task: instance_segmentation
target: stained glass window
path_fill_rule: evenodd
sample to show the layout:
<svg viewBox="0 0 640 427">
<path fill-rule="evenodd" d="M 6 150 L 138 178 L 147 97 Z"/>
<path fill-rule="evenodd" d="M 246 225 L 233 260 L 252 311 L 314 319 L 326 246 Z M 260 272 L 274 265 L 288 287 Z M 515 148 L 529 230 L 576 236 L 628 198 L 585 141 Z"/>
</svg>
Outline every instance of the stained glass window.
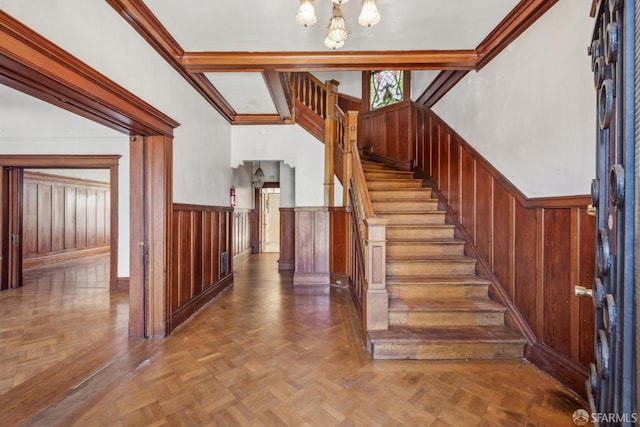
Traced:
<svg viewBox="0 0 640 427">
<path fill-rule="evenodd" d="M 399 102 L 404 100 L 403 88 L 404 86 L 404 75 L 403 71 L 393 70 L 386 70 L 382 71 L 371 72 L 370 77 L 370 108 L 371 110 Z"/>
</svg>

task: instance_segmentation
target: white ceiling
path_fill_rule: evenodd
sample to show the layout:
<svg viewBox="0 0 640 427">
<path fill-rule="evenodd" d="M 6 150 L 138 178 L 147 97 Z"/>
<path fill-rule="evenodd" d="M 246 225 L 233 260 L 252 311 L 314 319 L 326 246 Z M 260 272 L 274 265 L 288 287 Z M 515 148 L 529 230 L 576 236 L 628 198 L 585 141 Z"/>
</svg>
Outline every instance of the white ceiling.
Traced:
<svg viewBox="0 0 640 427">
<path fill-rule="evenodd" d="M 323 44 L 331 11 L 331 0 L 314 0 L 318 22 L 315 26 L 304 28 L 294 21 L 300 0 L 144 0 L 145 4 L 160 21 L 186 52 L 207 51 L 271 52 L 292 51 L 308 52 L 327 51 Z M 516 0 L 378 0 L 378 8 L 382 17 L 380 23 L 370 28 L 364 28 L 357 23 L 360 6 L 360 0 L 352 0 L 342 6 L 350 35 L 341 51 L 474 49 L 520 1 Z M 238 73 L 220 72 L 205 75 L 238 114 L 276 114 L 277 112 L 261 73 L 244 72 Z M 339 92 L 361 98 L 361 72 L 356 71 L 314 72 L 321 81 L 334 79 L 340 82 Z M 412 70 L 412 97 L 415 101 L 439 72 L 432 70 Z M 21 97 L 0 85 L 0 97 L 24 108 L 43 108 L 36 99 L 31 107 L 24 106 L 32 97 Z M 10 124 L 4 122 L 5 132 Z"/>
<path fill-rule="evenodd" d="M 314 26 L 304 28 L 295 22 L 295 17 L 300 0 L 144 0 L 146 5 L 186 52 L 211 51 L 265 52 L 298 51 L 328 51 L 323 43 L 332 8 L 331 0 L 315 0 L 315 8 L 318 21 Z M 357 24 L 361 1 L 352 0 L 342 6 L 350 35 L 341 51 L 474 49 L 520 1 L 514 0 L 377 0 L 382 21 L 369 29 Z M 276 110 L 260 73 L 206 73 L 207 77 L 238 114 L 275 114 Z M 336 72 L 334 76 L 329 73 L 314 73 L 322 81 L 334 79 L 340 82 L 339 91 L 361 98 L 361 72 Z M 413 71 L 412 98 L 416 99 L 438 73 L 433 71 Z"/>
</svg>

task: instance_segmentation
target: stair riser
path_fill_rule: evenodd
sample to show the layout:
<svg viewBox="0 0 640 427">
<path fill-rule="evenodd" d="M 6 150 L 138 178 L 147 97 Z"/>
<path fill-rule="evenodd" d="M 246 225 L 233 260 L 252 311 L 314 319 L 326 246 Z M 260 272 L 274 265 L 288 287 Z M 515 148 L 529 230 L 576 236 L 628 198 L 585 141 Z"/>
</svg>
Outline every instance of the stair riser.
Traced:
<svg viewBox="0 0 640 427">
<path fill-rule="evenodd" d="M 518 343 L 468 343 L 452 345 L 448 344 L 414 343 L 378 343 L 373 346 L 372 353 L 374 359 L 407 359 L 430 360 L 492 359 L 519 359 L 524 357 L 524 344 Z"/>
<path fill-rule="evenodd" d="M 500 325 L 504 324 L 504 314 L 501 312 L 434 312 L 412 311 L 400 311 L 402 312 L 389 311 L 389 326 L 406 326 L 419 328 L 437 326 L 458 326 L 481 325 Z"/>
<path fill-rule="evenodd" d="M 408 212 L 438 211 L 438 200 L 425 200 L 403 201 L 380 201 L 372 200 L 374 211 L 385 211 Z"/>
<path fill-rule="evenodd" d="M 393 167 L 381 164 L 365 162 L 361 162 L 364 172 L 372 170 L 377 171 L 381 170 L 388 171 L 397 171 L 397 169 L 393 168 Z"/>
<path fill-rule="evenodd" d="M 389 219 L 389 224 L 444 224 L 446 213 L 444 212 L 432 211 L 430 212 L 421 214 L 411 213 L 384 213 L 380 214 L 385 218 Z M 373 211 L 376 211 L 375 207 Z"/>
<path fill-rule="evenodd" d="M 397 200 L 397 199 L 404 200 L 416 201 L 429 200 L 433 197 L 431 189 L 424 187 L 411 190 L 392 190 L 394 191 L 376 190 L 370 191 L 370 196 L 372 201 Z"/>
<path fill-rule="evenodd" d="M 488 296 L 488 286 L 440 285 L 401 284 L 403 285 L 388 285 L 387 288 L 390 298 L 423 298 L 427 296 L 431 298 L 438 298 L 442 299 L 451 298 L 476 298 Z"/>
<path fill-rule="evenodd" d="M 395 181 L 391 180 L 389 181 L 368 181 L 367 186 L 369 190 L 390 190 L 395 189 L 422 188 L 422 182 L 418 180 L 406 181 Z"/>
<path fill-rule="evenodd" d="M 370 179 L 382 178 L 383 179 L 412 179 L 414 175 L 412 172 L 391 171 L 375 170 L 376 171 L 370 170 L 372 171 L 365 171 L 365 176 L 367 180 Z"/>
<path fill-rule="evenodd" d="M 413 240 L 428 239 L 453 239 L 454 235 L 454 230 L 451 228 L 427 227 L 429 226 L 421 227 L 396 227 L 388 226 L 386 229 L 386 236 L 388 240 L 399 239 L 409 239 Z"/>
<path fill-rule="evenodd" d="M 388 257 L 401 256 L 418 256 L 441 255 L 464 255 L 464 244 L 449 244 L 427 243 L 420 245 L 387 244 L 386 249 L 386 254 Z"/>
<path fill-rule="evenodd" d="M 387 258 L 386 269 L 386 275 L 434 275 L 457 274 L 475 274 L 475 263 L 441 261 L 427 262 L 414 262 L 410 263 L 402 261 L 394 261 Z"/>
</svg>

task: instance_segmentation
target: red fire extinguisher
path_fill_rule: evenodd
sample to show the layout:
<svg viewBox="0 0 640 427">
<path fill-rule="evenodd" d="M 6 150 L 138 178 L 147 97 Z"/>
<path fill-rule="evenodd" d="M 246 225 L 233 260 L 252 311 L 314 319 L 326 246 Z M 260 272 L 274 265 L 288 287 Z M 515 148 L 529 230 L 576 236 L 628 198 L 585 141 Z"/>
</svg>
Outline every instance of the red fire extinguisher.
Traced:
<svg viewBox="0 0 640 427">
<path fill-rule="evenodd" d="M 230 205 L 231 207 L 235 207 L 236 203 L 236 196 L 235 187 L 231 187 L 230 190 Z"/>
</svg>

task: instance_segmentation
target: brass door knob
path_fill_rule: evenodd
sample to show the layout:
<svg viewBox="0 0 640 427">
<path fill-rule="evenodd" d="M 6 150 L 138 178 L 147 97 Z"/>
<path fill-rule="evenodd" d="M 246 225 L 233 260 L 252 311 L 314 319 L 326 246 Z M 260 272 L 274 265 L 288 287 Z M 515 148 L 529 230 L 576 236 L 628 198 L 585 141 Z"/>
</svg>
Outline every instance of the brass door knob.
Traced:
<svg viewBox="0 0 640 427">
<path fill-rule="evenodd" d="M 574 292 L 575 296 L 580 297 L 592 297 L 592 289 L 587 289 L 586 287 L 580 286 L 575 286 Z"/>
</svg>

